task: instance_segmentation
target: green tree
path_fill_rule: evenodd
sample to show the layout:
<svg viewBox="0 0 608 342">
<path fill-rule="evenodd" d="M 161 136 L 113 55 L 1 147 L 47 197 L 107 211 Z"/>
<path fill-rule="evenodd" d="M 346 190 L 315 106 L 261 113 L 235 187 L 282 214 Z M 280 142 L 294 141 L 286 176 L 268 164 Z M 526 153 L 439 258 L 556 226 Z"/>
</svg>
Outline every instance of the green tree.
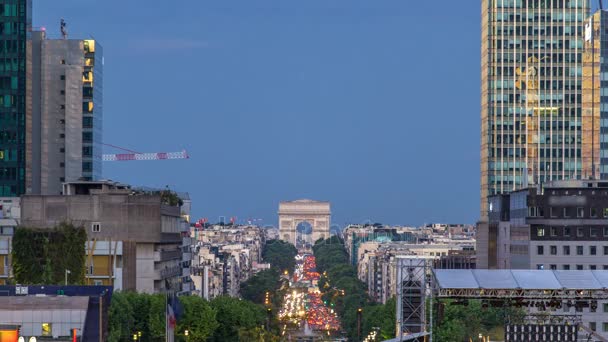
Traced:
<svg viewBox="0 0 608 342">
<path fill-rule="evenodd" d="M 265 312 L 263 308 L 251 302 L 226 296 L 222 296 L 212 300 L 211 305 L 216 311 L 216 318 L 219 324 L 212 338 L 213 341 L 238 341 L 238 332 L 240 328 L 249 329 L 264 325 L 265 319 Z"/>
<path fill-rule="evenodd" d="M 149 311 L 147 315 L 148 324 L 150 341 L 156 341 L 160 342 L 165 340 L 166 318 L 166 298 L 164 294 L 155 294 L 153 295 L 146 295 L 149 299 Z M 145 319 L 146 316 L 141 318 Z"/>
<path fill-rule="evenodd" d="M 291 244 L 287 242 L 279 240 L 270 240 L 264 247 L 262 253 L 262 257 L 264 261 L 271 264 L 271 267 L 279 272 L 283 272 L 285 270 L 292 272 L 294 268 L 295 264 L 295 257 L 297 254 L 297 249 Z"/>
<path fill-rule="evenodd" d="M 135 331 L 134 326 L 134 314 L 133 309 L 127 295 L 121 292 L 114 292 L 112 296 L 111 302 L 109 310 L 108 325 L 109 332 L 108 337 L 108 342 L 118 342 L 130 340 L 133 333 Z"/>
<path fill-rule="evenodd" d="M 450 341 L 468 341 L 470 338 L 475 339 L 479 334 L 488 335 L 493 339 L 499 339 L 504 337 L 504 324 L 506 316 L 513 316 L 517 317 L 523 315 L 523 311 L 519 309 L 507 307 L 486 307 L 482 306 L 482 302 L 478 300 L 470 300 L 467 305 L 454 305 L 452 301 L 445 301 L 444 313 L 442 320 L 436 320 L 436 324 L 434 328 L 434 333 L 440 341 L 448 337 Z"/>
<path fill-rule="evenodd" d="M 267 291 L 273 293 L 276 291 L 279 284 L 279 274 L 277 269 L 271 269 L 269 270 L 264 270 L 256 274 L 246 281 L 241 283 L 240 292 L 242 298 L 253 302 L 257 304 L 264 304 L 265 294 Z"/>
<path fill-rule="evenodd" d="M 216 318 L 216 312 L 207 301 L 197 296 L 183 296 L 178 298 L 183 306 L 183 317 L 178 321 L 177 328 L 177 335 L 183 338 L 185 329 L 189 331 L 188 341 L 196 342 L 201 341 L 206 341 L 212 336 L 219 325 Z"/>
<path fill-rule="evenodd" d="M 243 328 L 239 329 L 238 336 L 240 342 L 279 342 L 280 340 L 279 336 L 267 331 L 259 326 L 254 328 L 247 329 Z"/>
</svg>

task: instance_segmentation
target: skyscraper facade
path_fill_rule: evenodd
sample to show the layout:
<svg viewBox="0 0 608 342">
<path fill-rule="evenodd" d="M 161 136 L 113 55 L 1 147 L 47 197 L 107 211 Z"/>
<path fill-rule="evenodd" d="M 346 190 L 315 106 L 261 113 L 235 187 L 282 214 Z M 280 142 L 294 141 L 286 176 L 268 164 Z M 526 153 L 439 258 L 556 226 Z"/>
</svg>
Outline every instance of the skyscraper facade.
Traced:
<svg viewBox="0 0 608 342">
<path fill-rule="evenodd" d="M 487 217 L 488 196 L 515 190 L 530 184 L 537 184 L 552 180 L 589 178 L 595 175 L 599 166 L 593 160 L 594 147 L 584 130 L 592 129 L 592 111 L 582 111 L 582 87 L 585 76 L 582 71 L 582 64 L 584 23 L 589 14 L 589 0 L 482 0 L 481 75 L 481 218 Z"/>
<path fill-rule="evenodd" d="M 583 123 L 583 134 L 592 142 L 591 149 L 593 158 L 589 161 L 595 165 L 599 165 L 598 169 L 597 178 L 604 180 L 608 179 L 608 35 L 606 31 L 608 27 L 608 13 L 603 10 L 599 10 L 586 19 L 584 27 L 584 46 L 582 70 L 583 74 L 582 95 L 583 105 L 583 116 L 590 118 L 589 122 Z"/>
<path fill-rule="evenodd" d="M 29 133 L 25 143 L 28 147 L 26 157 L 26 193 L 31 194 L 54 195 L 62 194 L 62 183 L 83 180 L 97 180 L 101 177 L 102 91 L 102 47 L 93 39 L 46 39 L 46 31 L 33 31 L 28 42 L 28 67 L 31 71 L 27 89 L 27 129 Z"/>
<path fill-rule="evenodd" d="M 25 158 L 26 124 L 26 42 L 31 25 L 31 0 L 0 0 L 0 196 L 19 196 L 25 192 L 25 174 L 26 162 Z"/>
</svg>

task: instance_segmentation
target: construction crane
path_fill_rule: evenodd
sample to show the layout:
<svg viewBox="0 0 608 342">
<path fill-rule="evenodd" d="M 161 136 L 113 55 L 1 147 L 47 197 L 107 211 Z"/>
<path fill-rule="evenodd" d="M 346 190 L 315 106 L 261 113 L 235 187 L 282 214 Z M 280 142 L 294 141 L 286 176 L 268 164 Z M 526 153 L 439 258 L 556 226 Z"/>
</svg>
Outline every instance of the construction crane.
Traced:
<svg viewBox="0 0 608 342">
<path fill-rule="evenodd" d="M 102 144 L 104 145 L 119 149 L 130 153 L 108 154 L 102 154 L 102 161 L 132 161 L 155 160 L 160 160 L 183 159 L 189 159 L 188 153 L 184 150 L 177 152 L 161 152 L 143 153 L 134 151 L 117 146 L 109 144 Z"/>
</svg>

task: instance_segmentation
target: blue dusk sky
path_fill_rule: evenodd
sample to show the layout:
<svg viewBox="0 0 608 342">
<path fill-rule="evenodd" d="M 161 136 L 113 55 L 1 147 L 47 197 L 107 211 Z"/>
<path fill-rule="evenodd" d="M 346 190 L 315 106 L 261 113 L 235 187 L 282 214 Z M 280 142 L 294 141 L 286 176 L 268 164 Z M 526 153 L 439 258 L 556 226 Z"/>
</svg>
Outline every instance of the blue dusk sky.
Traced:
<svg viewBox="0 0 608 342">
<path fill-rule="evenodd" d="M 480 69 L 480 2 L 476 0 L 457 1 L 361 0 L 181 0 L 34 0 L 34 27 L 45 27 L 51 39 L 59 37 L 59 18 L 65 18 L 71 38 L 95 37 L 104 47 L 104 142 L 143 152 L 188 150 L 190 160 L 104 163 L 103 177 L 139 186 L 166 187 L 191 193 L 194 217 L 207 217 L 214 223 L 219 216 L 263 219 L 262 224 L 276 224 L 279 201 L 306 198 L 331 201 L 334 224 L 373 222 L 416 225 L 432 222 L 474 223 L 479 213 Z M 104 153 L 121 152 L 106 147 Z"/>
</svg>

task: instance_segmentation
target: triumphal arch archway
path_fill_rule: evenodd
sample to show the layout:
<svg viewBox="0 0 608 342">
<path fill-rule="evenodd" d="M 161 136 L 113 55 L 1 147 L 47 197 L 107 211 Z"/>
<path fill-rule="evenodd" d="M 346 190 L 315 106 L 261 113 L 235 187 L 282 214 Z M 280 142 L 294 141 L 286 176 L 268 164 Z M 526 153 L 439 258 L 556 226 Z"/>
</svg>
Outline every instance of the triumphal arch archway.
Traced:
<svg viewBox="0 0 608 342">
<path fill-rule="evenodd" d="M 279 207 L 279 229 L 280 239 L 291 243 L 298 247 L 299 243 L 298 238 L 297 227 L 302 223 L 307 223 L 312 227 L 311 238 L 312 243 L 321 238 L 328 238 L 330 235 L 330 221 L 331 215 L 330 202 L 316 201 L 305 199 L 300 200 L 280 202 Z"/>
</svg>

